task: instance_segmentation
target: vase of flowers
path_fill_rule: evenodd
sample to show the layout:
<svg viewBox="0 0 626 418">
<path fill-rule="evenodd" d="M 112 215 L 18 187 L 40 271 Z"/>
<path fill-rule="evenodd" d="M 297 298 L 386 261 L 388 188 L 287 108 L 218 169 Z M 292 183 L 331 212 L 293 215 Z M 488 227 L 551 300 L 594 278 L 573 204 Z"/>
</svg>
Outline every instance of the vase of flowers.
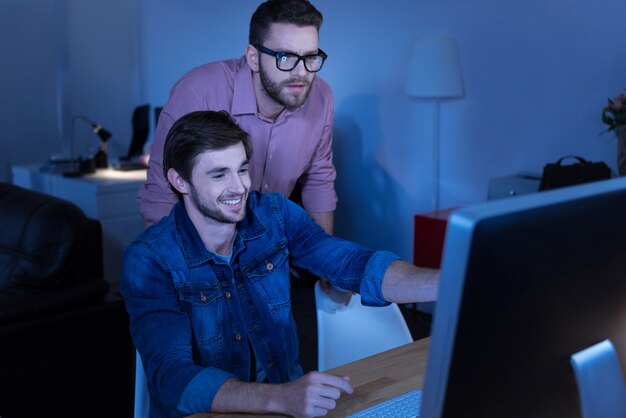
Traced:
<svg viewBox="0 0 626 418">
<path fill-rule="evenodd" d="M 602 121 L 610 127 L 606 131 L 614 131 L 617 137 L 617 154 L 618 172 L 619 176 L 626 176 L 626 95 L 622 93 L 617 96 L 613 99 L 608 99 L 608 102 L 602 112 Z"/>
</svg>

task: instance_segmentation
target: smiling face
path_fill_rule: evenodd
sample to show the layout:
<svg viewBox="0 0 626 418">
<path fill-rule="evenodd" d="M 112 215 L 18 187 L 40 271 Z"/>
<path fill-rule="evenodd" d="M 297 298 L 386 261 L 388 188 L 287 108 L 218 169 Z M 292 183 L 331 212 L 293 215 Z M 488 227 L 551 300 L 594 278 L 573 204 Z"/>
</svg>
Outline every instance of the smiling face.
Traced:
<svg viewBox="0 0 626 418">
<path fill-rule="evenodd" d="M 250 180 L 248 168 L 249 163 L 242 143 L 219 150 L 205 151 L 196 158 L 190 182 L 185 182 L 183 197 L 188 212 L 191 218 L 201 216 L 210 223 L 229 224 L 235 224 L 245 218 L 247 197 L 250 189 Z"/>
<path fill-rule="evenodd" d="M 307 72 L 302 61 L 291 71 L 281 71 L 276 66 L 276 57 L 259 52 L 253 47 L 249 45 L 249 51 L 252 47 L 254 56 L 252 66 L 258 81 L 255 85 L 257 89 L 257 99 L 261 112 L 264 105 L 277 105 L 289 109 L 295 109 L 302 105 L 307 99 L 315 73 Z M 313 26 L 300 27 L 292 24 L 273 23 L 262 46 L 278 52 L 288 52 L 297 54 L 301 56 L 318 53 L 318 30 Z"/>
</svg>

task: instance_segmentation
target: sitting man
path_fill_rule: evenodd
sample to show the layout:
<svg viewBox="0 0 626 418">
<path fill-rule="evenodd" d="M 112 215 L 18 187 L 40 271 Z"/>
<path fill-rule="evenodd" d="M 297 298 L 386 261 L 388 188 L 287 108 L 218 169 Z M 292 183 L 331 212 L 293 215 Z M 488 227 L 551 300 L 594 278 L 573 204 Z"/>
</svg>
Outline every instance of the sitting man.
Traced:
<svg viewBox="0 0 626 418">
<path fill-rule="evenodd" d="M 252 151 L 247 133 L 225 112 L 197 111 L 180 118 L 169 131 L 164 148 L 164 174 L 181 201 L 175 205 L 170 214 L 141 234 L 126 250 L 122 271 L 121 288 L 131 320 L 131 334 L 143 361 L 150 393 L 152 414 L 156 416 L 182 416 L 200 412 L 276 413 L 294 416 L 321 416 L 333 408 L 342 391 L 352 393 L 349 378 L 316 372 L 304 375 L 299 360 L 299 343 L 290 304 L 289 272 L 290 262 L 328 279 L 337 286 L 360 294 L 365 305 L 383 306 L 391 302 L 404 303 L 436 300 L 439 276 L 438 271 L 419 268 L 402 261 L 393 253 L 372 251 L 358 245 L 327 234 L 302 208 L 276 193 L 266 194 L 250 191 L 249 162 Z"/>
</svg>

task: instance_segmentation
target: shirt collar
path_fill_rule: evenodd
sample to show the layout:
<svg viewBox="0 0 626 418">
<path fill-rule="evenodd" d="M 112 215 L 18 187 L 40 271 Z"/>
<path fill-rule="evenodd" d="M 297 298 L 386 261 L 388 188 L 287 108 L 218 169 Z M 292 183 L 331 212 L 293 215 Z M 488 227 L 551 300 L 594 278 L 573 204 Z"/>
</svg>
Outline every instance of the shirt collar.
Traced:
<svg viewBox="0 0 626 418">
<path fill-rule="evenodd" d="M 244 56 L 241 59 L 239 69 L 235 75 L 235 79 L 233 89 L 233 99 L 231 111 L 232 115 L 234 116 L 246 114 L 256 114 L 257 110 L 256 98 L 253 85 L 252 72 Z"/>
<path fill-rule="evenodd" d="M 240 60 L 240 65 L 239 69 L 235 75 L 235 79 L 233 89 L 233 100 L 231 110 L 231 115 L 236 116 L 248 114 L 254 115 L 258 113 L 257 109 L 256 94 L 254 89 L 252 71 L 244 55 Z M 306 106 L 308 99 L 303 105 L 293 110 L 285 109 L 277 119 L 285 117 L 299 111 L 301 107 Z M 259 113 L 258 115 L 261 119 L 272 122 L 263 117 Z M 316 76 L 312 82 L 315 83 Z"/>
<path fill-rule="evenodd" d="M 258 192 L 251 191 L 248 196 L 246 217 L 239 223 L 237 229 L 239 234 L 244 241 L 255 239 L 261 236 L 267 232 L 266 228 L 259 217 L 256 211 L 256 203 L 258 200 Z"/>
</svg>

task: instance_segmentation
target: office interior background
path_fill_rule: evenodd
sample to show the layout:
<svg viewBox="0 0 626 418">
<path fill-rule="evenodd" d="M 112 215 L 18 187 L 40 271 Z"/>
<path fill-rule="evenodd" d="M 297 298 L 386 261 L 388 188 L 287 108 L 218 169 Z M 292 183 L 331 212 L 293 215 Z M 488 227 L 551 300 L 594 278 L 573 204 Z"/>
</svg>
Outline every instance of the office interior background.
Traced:
<svg viewBox="0 0 626 418">
<path fill-rule="evenodd" d="M 447 208 L 486 201 L 489 179 L 524 172 L 540 173 L 544 165 L 568 154 L 606 162 L 616 171 L 616 141 L 612 134 L 598 136 L 606 127 L 600 121 L 602 106 L 626 87 L 626 3 L 622 0 L 591 1 L 529 0 L 522 2 L 485 0 L 468 1 L 454 0 L 314 0 L 314 4 L 325 15 L 319 45 L 330 56 L 319 76 L 329 83 L 335 96 L 334 160 L 338 171 L 337 188 L 339 197 L 335 233 L 375 248 L 390 249 L 411 260 L 413 241 L 413 214 L 431 210 L 432 179 L 433 107 L 430 101 L 408 97 L 404 91 L 412 42 L 421 37 L 453 38 L 458 42 L 464 87 L 463 97 L 441 101 L 440 132 L 440 207 Z M 53 154 L 68 155 L 72 117 L 84 113 L 113 133 L 109 146 L 110 157 L 125 155 L 131 136 L 131 116 L 133 108 L 144 103 L 163 106 L 175 81 L 192 67 L 215 60 L 242 56 L 247 40 L 249 18 L 259 2 L 251 0 L 1 0 L 0 5 L 1 94 L 0 107 L 0 181 L 11 181 L 10 168 L 12 164 L 45 163 Z M 78 154 L 96 150 L 98 143 L 87 125 L 76 125 L 75 140 Z"/>
</svg>

